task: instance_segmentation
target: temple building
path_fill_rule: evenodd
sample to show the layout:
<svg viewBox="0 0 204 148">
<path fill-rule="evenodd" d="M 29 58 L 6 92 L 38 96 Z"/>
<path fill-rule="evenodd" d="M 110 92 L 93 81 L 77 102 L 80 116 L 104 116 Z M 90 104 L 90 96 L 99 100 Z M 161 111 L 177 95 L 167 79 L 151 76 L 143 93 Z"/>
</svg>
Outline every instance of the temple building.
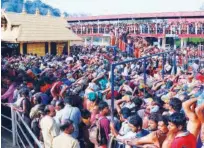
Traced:
<svg viewBox="0 0 204 148">
<path fill-rule="evenodd" d="M 71 42 L 82 41 L 82 38 L 78 36 L 70 30 L 67 21 L 64 16 L 58 17 L 51 16 L 49 9 L 46 16 L 41 16 L 38 8 L 35 14 L 27 14 L 24 7 L 22 13 L 18 13 L 8 12 L 2 11 L 1 16 L 1 41 L 9 43 L 15 43 L 19 44 L 19 52 L 22 54 L 26 54 L 31 53 L 36 54 L 41 57 L 47 53 L 56 55 L 56 54 L 60 55 L 64 53 L 70 54 L 70 48 Z"/>
</svg>

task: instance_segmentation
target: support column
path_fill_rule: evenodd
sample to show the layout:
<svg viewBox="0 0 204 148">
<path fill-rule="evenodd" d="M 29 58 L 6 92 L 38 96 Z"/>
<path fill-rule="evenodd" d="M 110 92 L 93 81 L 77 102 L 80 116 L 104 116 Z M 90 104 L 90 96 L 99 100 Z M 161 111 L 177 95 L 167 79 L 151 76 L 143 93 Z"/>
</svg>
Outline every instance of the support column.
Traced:
<svg viewBox="0 0 204 148">
<path fill-rule="evenodd" d="M 84 42 L 85 46 L 87 46 L 87 38 L 85 36 L 84 40 L 85 44 Z"/>
<path fill-rule="evenodd" d="M 99 35 L 99 30 L 100 26 L 99 25 L 99 20 L 98 23 L 98 33 Z"/>
<path fill-rule="evenodd" d="M 48 42 L 48 53 L 51 54 L 51 42 Z"/>
<path fill-rule="evenodd" d="M 157 22 L 155 25 L 156 32 L 155 30 L 156 34 L 158 34 L 157 26 Z"/>
<path fill-rule="evenodd" d="M 174 37 L 174 50 L 176 50 L 176 39 Z"/>
<path fill-rule="evenodd" d="M 70 54 L 70 42 L 69 40 L 67 45 L 68 57 Z"/>
<path fill-rule="evenodd" d="M 142 26 L 142 25 L 139 26 L 140 30 L 140 34 L 142 34 L 143 27 Z"/>
<path fill-rule="evenodd" d="M 165 49 L 166 41 L 166 37 L 163 37 L 162 40 L 162 48 Z"/>
<path fill-rule="evenodd" d="M 184 48 L 188 47 L 187 46 L 187 39 L 184 39 Z"/>
<path fill-rule="evenodd" d="M 23 54 L 23 42 L 20 42 L 20 54 Z"/>
<path fill-rule="evenodd" d="M 198 27 L 197 26 L 197 22 L 195 25 L 195 34 L 197 34 Z"/>
<path fill-rule="evenodd" d="M 102 36 L 102 46 L 104 46 L 104 38 Z"/>
<path fill-rule="evenodd" d="M 181 34 L 181 25 L 179 25 L 179 34 Z"/>
<path fill-rule="evenodd" d="M 165 30 L 165 26 L 163 26 L 163 34 L 166 34 Z"/>
<path fill-rule="evenodd" d="M 173 28 L 171 25 L 170 30 L 170 34 L 173 34 L 173 30 L 172 32 Z"/>
<path fill-rule="evenodd" d="M 147 25 L 148 29 L 148 34 L 150 34 L 150 29 L 149 24 Z"/>
<path fill-rule="evenodd" d="M 184 45 L 184 40 L 185 39 L 181 38 L 181 46 L 180 44 L 181 48 L 182 49 Z"/>
<path fill-rule="evenodd" d="M 161 42 L 162 38 L 158 38 L 158 48 L 161 48 Z"/>
<path fill-rule="evenodd" d="M 187 25 L 187 34 L 189 34 L 189 25 Z"/>
<path fill-rule="evenodd" d="M 88 26 L 86 26 L 86 30 L 85 28 L 86 31 L 86 34 L 88 34 Z"/>
</svg>

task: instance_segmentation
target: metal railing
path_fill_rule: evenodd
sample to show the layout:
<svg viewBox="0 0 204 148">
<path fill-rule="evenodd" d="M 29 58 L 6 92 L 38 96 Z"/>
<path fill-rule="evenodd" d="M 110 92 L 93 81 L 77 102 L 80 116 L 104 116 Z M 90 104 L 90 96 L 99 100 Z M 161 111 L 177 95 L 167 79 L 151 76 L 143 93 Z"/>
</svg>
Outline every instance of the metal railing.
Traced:
<svg viewBox="0 0 204 148">
<path fill-rule="evenodd" d="M 34 134 L 28 125 L 23 119 L 21 114 L 18 112 L 13 110 L 13 106 L 11 104 L 10 107 L 9 107 L 11 111 L 11 117 L 5 115 L 1 113 L 1 117 L 2 117 L 11 121 L 12 127 L 12 129 L 10 129 L 7 127 L 2 125 L 1 127 L 11 133 L 12 133 L 12 136 L 13 146 L 17 146 L 21 148 L 28 148 L 26 147 L 33 148 L 43 148 L 43 145 L 41 143 Z"/>
<path fill-rule="evenodd" d="M 15 130 L 15 126 L 14 122 L 13 122 L 15 117 L 13 116 L 15 116 L 13 110 L 12 112 L 12 107 L 7 107 L 3 109 L 11 109 L 11 113 L 10 115 L 7 111 L 8 115 L 4 114 L 1 113 L 1 128 L 5 129 L 7 131 L 12 134 L 13 147 L 14 145 L 15 147 L 16 143 Z M 11 125 L 11 129 L 9 129 L 9 125 L 8 122 L 6 122 L 5 126 L 3 121 L 6 121 L 2 119 L 4 119 L 9 120 L 12 126 Z"/>
<path fill-rule="evenodd" d="M 112 108 L 111 112 L 112 118 L 113 120 L 114 104 L 114 85 L 115 87 L 114 81 L 115 77 L 114 70 L 116 67 L 116 66 L 125 64 L 130 63 L 139 62 L 137 61 L 143 62 L 143 66 L 144 80 L 144 84 L 146 84 L 147 75 L 146 72 L 147 68 L 146 70 L 147 65 L 146 64 L 148 59 L 153 57 L 158 56 L 162 57 L 162 72 L 161 70 L 162 75 L 162 79 L 164 79 L 164 73 L 165 75 L 164 69 L 166 58 L 165 60 L 166 55 L 171 55 L 173 60 L 172 61 L 172 65 L 174 69 L 173 70 L 176 75 L 177 67 L 178 66 L 179 66 L 177 62 L 177 56 L 183 56 L 178 54 L 180 53 L 172 48 L 169 51 L 156 54 L 150 55 L 144 57 L 136 58 L 129 60 L 124 61 L 116 63 L 113 63 L 111 66 L 111 110 Z M 191 64 L 194 61 L 198 60 L 200 65 L 198 66 L 200 67 L 204 67 L 200 64 L 204 62 L 201 60 L 203 59 L 203 55 L 202 57 L 204 50 L 202 46 L 201 48 L 201 52 L 202 52 L 201 56 L 199 55 L 196 56 L 192 58 L 188 58 L 188 68 L 190 63 Z M 114 56 L 115 58 L 116 54 L 116 52 Z"/>
<path fill-rule="evenodd" d="M 176 50 L 170 50 L 172 51 L 164 52 L 160 53 L 147 56 L 139 58 L 135 58 L 131 60 L 121 61 L 123 62 L 113 63 L 111 66 L 111 114 L 112 120 L 113 122 L 114 114 L 113 116 L 114 110 L 114 86 L 115 86 L 114 82 L 115 76 L 114 71 L 116 67 L 116 66 L 125 64 L 134 62 L 141 61 L 143 62 L 143 66 L 144 70 L 143 68 L 144 78 L 144 84 L 146 84 L 147 75 L 146 72 L 146 68 L 147 64 L 146 66 L 147 59 L 153 57 L 158 56 L 162 56 L 162 77 L 164 80 L 164 63 L 165 65 L 164 60 L 166 59 L 164 59 L 166 54 L 173 54 L 173 60 L 174 58 L 173 63 L 174 70 L 175 72 L 177 68 L 176 61 Z"/>
<path fill-rule="evenodd" d="M 23 141 L 23 144 L 22 142 L 23 140 L 19 134 L 18 130 L 20 130 L 27 143 L 30 145 L 28 146 L 32 148 L 36 147 L 34 146 L 35 144 L 38 148 L 42 148 L 43 147 L 39 140 L 36 137 L 33 133 L 30 128 L 27 124 L 23 119 L 20 113 L 18 112 L 14 112 L 16 120 L 15 121 L 16 125 L 15 123 L 16 128 L 15 129 L 17 134 L 16 137 L 19 138 L 24 147 L 26 147 Z M 33 142 L 28 138 L 33 138 L 31 139 L 35 142 Z M 17 139 L 17 143 L 18 145 L 18 141 Z M 23 127 L 24 125 L 24 129 Z"/>
<path fill-rule="evenodd" d="M 2 128 L 11 133 L 12 133 L 12 129 L 10 129 L 7 127 L 3 125 L 1 125 Z M 1 118 L 2 117 L 10 121 L 12 121 L 12 118 L 9 117 L 5 115 L 1 114 Z"/>
<path fill-rule="evenodd" d="M 119 141 L 117 140 L 119 139 L 117 139 L 111 135 L 109 135 L 110 137 L 110 139 L 108 143 L 108 148 L 126 148 L 127 145 L 126 144 Z M 143 148 L 143 146 L 141 145 L 138 145 L 134 147 L 138 148 Z"/>
</svg>

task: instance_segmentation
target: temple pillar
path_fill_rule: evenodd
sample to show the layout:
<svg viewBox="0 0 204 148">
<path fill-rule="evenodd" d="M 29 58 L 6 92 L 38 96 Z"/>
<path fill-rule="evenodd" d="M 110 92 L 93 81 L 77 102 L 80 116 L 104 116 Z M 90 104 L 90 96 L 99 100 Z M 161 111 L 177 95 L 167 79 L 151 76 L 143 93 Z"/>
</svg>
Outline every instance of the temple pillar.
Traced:
<svg viewBox="0 0 204 148">
<path fill-rule="evenodd" d="M 23 42 L 20 42 L 20 54 L 23 54 Z"/>
<path fill-rule="evenodd" d="M 48 53 L 51 54 L 51 42 L 48 42 Z"/>
<path fill-rule="evenodd" d="M 70 42 L 69 40 L 67 46 L 68 56 L 70 56 Z"/>
</svg>

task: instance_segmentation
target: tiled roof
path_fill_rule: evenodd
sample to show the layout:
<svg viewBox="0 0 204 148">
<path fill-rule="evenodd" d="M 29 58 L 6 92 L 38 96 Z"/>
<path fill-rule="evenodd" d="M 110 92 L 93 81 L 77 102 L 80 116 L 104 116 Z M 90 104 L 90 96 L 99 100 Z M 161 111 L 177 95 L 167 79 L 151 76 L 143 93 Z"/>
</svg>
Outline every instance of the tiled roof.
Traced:
<svg viewBox="0 0 204 148">
<path fill-rule="evenodd" d="M 69 29 L 67 28 L 69 27 L 67 23 L 66 19 L 65 19 L 61 17 L 45 16 L 33 14 L 12 13 L 10 12 L 2 12 L 2 17 L 4 16 L 8 22 L 7 29 L 4 31 L 2 31 L 1 39 L 5 41 L 16 42 L 35 42 L 56 41 L 67 41 L 69 40 L 74 41 L 78 41 L 83 39 L 81 38 L 75 34 Z"/>
</svg>

